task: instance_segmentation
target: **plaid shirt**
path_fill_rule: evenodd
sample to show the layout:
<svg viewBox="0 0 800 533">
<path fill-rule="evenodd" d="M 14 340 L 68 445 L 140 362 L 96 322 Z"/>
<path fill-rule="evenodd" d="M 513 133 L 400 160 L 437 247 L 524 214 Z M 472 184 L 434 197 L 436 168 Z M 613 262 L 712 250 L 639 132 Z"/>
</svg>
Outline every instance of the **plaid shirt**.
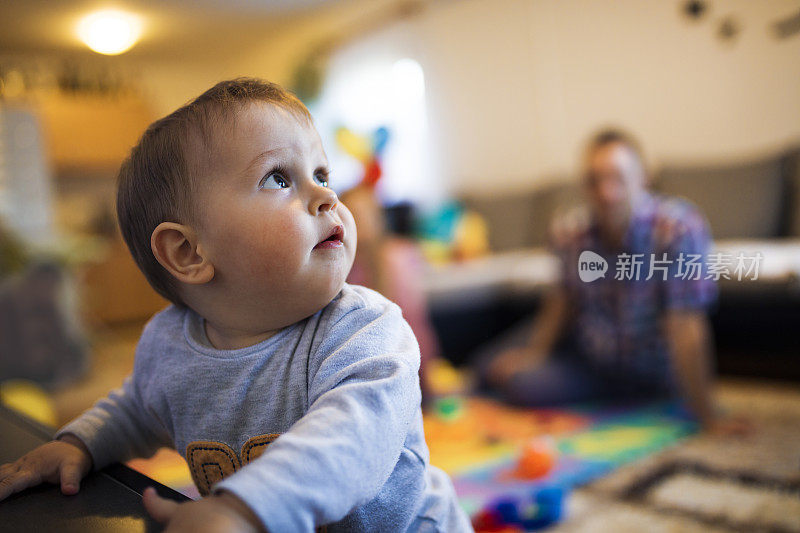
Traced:
<svg viewBox="0 0 800 533">
<path fill-rule="evenodd" d="M 570 229 L 555 232 L 555 249 L 562 262 L 562 282 L 573 307 L 574 318 L 572 334 L 580 352 L 600 371 L 611 376 L 624 376 L 648 383 L 669 385 L 672 381 L 662 319 L 669 310 L 704 310 L 716 299 L 716 284 L 709 276 L 706 262 L 711 243 L 710 232 L 704 218 L 695 207 L 685 201 L 647 194 L 633 211 L 630 226 L 619 250 L 609 249 L 601 240 L 597 224 L 587 216 L 564 224 Z M 579 256 L 585 249 L 594 252 L 606 260 L 609 267 L 604 277 L 585 282 L 579 278 Z"/>
</svg>

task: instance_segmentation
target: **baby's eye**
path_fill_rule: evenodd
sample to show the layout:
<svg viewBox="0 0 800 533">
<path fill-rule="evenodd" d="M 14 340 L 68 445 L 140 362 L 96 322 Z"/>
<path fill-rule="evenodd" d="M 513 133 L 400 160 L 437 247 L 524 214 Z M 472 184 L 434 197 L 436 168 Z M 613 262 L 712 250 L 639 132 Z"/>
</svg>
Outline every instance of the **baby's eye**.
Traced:
<svg viewBox="0 0 800 533">
<path fill-rule="evenodd" d="M 318 183 L 324 187 L 328 187 L 329 185 L 328 181 L 329 179 L 328 174 L 325 172 L 319 172 L 315 174 L 315 178 Z"/>
<path fill-rule="evenodd" d="M 273 172 L 263 178 L 259 184 L 259 189 L 281 189 L 289 187 L 289 183 L 281 174 L 276 172 Z"/>
</svg>

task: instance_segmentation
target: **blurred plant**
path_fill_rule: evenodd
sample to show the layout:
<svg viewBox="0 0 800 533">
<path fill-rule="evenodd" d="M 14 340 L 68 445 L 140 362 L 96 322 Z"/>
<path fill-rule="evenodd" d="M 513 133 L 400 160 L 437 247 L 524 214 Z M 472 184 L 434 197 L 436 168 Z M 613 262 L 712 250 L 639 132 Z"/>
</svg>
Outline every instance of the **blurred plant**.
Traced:
<svg viewBox="0 0 800 533">
<path fill-rule="evenodd" d="M 22 271 L 30 261 L 29 255 L 22 243 L 17 239 L 15 235 L 3 225 L 0 220 L 0 280 Z"/>
<path fill-rule="evenodd" d="M 307 105 L 312 104 L 319 96 L 321 92 L 324 80 L 324 74 L 327 56 L 322 49 L 316 49 L 307 55 L 295 68 L 291 84 L 291 90 Z"/>
</svg>

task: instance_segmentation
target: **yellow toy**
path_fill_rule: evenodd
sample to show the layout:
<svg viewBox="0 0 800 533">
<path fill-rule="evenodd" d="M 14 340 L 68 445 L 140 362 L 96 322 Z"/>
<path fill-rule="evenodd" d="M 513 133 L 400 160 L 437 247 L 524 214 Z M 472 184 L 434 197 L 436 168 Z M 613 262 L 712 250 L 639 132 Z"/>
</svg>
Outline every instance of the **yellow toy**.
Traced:
<svg viewBox="0 0 800 533">
<path fill-rule="evenodd" d="M 50 396 L 40 387 L 31 381 L 19 379 L 5 381 L 0 386 L 0 403 L 29 417 L 43 424 L 53 427 L 58 424 L 58 418 Z"/>
</svg>

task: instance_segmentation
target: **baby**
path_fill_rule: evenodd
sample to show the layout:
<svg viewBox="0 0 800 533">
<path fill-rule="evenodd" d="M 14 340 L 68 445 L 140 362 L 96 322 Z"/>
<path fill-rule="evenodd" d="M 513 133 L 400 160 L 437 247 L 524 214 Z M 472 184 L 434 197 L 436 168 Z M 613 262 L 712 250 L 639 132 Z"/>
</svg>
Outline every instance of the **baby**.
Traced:
<svg viewBox="0 0 800 533">
<path fill-rule="evenodd" d="M 134 370 L 121 387 L 56 433 L 55 440 L 0 468 L 0 499 L 43 481 L 60 483 L 63 494 L 75 494 L 82 477 L 113 462 L 151 455 L 162 445 L 182 450 L 203 500 L 181 504 L 161 499 L 151 488 L 144 493 L 144 505 L 155 519 L 169 524 L 169 530 L 305 532 L 326 524 L 328 531 L 471 531 L 470 523 L 459 507 L 449 478 L 430 464 L 420 413 L 419 346 L 397 307 L 374 291 L 345 283 L 357 247 L 354 218 L 328 186 L 327 160 L 309 112 L 297 98 L 272 83 L 246 78 L 219 83 L 193 101 L 150 126 L 120 170 L 117 207 L 120 226 L 133 257 L 154 288 L 173 303 L 149 320 L 137 348 Z"/>
</svg>

